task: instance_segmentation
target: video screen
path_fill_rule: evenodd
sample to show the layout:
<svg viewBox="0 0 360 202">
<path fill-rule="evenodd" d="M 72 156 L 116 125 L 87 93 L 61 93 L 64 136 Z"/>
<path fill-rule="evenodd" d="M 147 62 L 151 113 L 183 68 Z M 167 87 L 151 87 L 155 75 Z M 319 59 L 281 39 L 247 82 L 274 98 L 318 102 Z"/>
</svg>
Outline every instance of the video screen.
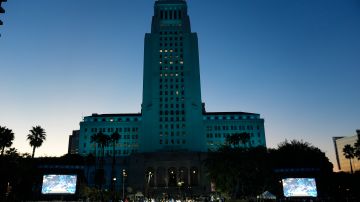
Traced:
<svg viewBox="0 0 360 202">
<path fill-rule="evenodd" d="M 282 180 L 283 188 L 283 192 L 285 197 L 317 197 L 317 192 L 316 183 L 314 178 L 286 178 Z"/>
<path fill-rule="evenodd" d="M 42 189 L 41 192 L 43 194 L 75 194 L 76 190 L 77 175 L 58 175 L 52 174 L 50 175 L 43 175 Z"/>
</svg>

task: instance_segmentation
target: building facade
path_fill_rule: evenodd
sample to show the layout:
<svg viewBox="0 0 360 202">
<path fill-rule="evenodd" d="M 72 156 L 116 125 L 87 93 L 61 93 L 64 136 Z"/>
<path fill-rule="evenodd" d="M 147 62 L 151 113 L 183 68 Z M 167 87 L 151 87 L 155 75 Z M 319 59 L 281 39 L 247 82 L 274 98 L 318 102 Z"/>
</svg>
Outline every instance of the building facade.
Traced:
<svg viewBox="0 0 360 202">
<path fill-rule="evenodd" d="M 207 112 L 201 99 L 198 41 L 196 33 L 191 31 L 190 20 L 188 15 L 186 2 L 182 0 L 157 0 L 154 7 L 154 15 L 152 19 L 151 32 L 145 34 L 144 49 L 144 56 L 143 97 L 140 114 L 93 114 L 84 118 L 80 125 L 79 154 L 84 155 L 101 152 L 91 140 L 91 135 L 100 132 L 110 135 L 116 131 L 121 135 L 120 140 L 116 145 L 115 156 L 127 156 L 133 153 L 144 152 L 175 151 L 185 151 L 204 152 L 215 149 L 224 144 L 227 135 L 245 132 L 250 133 L 251 137 L 248 146 L 266 146 L 264 125 L 264 121 L 259 114 L 242 112 Z M 112 154 L 112 147 L 106 148 L 106 154 Z"/>
<path fill-rule="evenodd" d="M 187 7 L 185 1 L 156 1 L 152 21 L 151 33 L 145 34 L 144 60 L 143 99 L 141 108 L 143 119 L 140 151 L 145 152 L 163 150 L 177 150 L 206 151 L 205 140 L 202 119 L 202 108 L 200 84 L 199 57 L 198 51 L 197 34 L 191 32 L 189 16 L 187 14 Z"/>
<path fill-rule="evenodd" d="M 226 141 L 226 137 L 235 134 L 247 133 L 250 134 L 250 139 L 246 146 L 254 147 L 261 146 L 266 146 L 265 134 L 264 123 L 264 119 L 261 118 L 259 114 L 242 112 L 205 112 L 203 115 L 203 122 L 206 134 L 206 139 L 207 149 L 213 151 L 224 145 Z"/>
<path fill-rule="evenodd" d="M 333 137 L 333 139 L 335 150 L 336 157 L 338 169 L 340 171 L 347 172 L 351 172 L 350 164 L 350 160 L 346 158 L 343 152 L 343 147 L 344 149 L 345 145 L 349 145 L 354 146 L 355 142 L 360 138 L 360 129 L 356 130 L 356 135 L 344 137 Z M 352 163 L 352 167 L 353 171 L 357 171 L 360 170 L 360 159 L 359 161 L 356 157 L 352 159 L 351 158 Z"/>
<path fill-rule="evenodd" d="M 68 153 L 69 154 L 78 154 L 79 152 L 79 145 L 80 131 L 78 130 L 73 130 L 71 135 L 69 136 Z"/>
<path fill-rule="evenodd" d="M 118 132 L 120 136 L 119 140 L 116 144 L 115 151 L 115 156 L 128 156 L 129 154 L 138 152 L 139 148 L 139 130 L 141 126 L 141 114 L 93 114 L 90 116 L 84 117 L 84 120 L 80 124 L 80 139 L 79 146 L 81 155 L 93 154 L 97 156 L 101 155 L 101 151 L 100 146 L 95 143 L 96 142 L 91 142 L 91 135 L 101 132 L 106 135 L 110 135 L 115 132 Z M 112 156 L 113 149 L 110 145 L 107 147 L 105 147 L 105 154 L 110 156 Z"/>
</svg>

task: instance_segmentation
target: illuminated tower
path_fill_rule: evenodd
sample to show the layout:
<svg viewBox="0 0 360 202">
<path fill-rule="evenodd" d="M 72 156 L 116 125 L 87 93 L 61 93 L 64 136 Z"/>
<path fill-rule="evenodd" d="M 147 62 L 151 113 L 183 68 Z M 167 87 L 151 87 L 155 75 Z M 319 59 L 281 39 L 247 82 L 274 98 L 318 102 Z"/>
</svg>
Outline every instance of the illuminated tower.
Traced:
<svg viewBox="0 0 360 202">
<path fill-rule="evenodd" d="M 154 13 L 152 21 L 151 33 L 145 33 L 144 56 L 144 68 L 143 89 L 142 112 L 142 122 L 140 144 L 140 151 L 147 152 L 165 150 L 173 150 L 206 151 L 206 144 L 202 115 L 202 106 L 200 84 L 199 61 L 197 34 L 191 32 L 189 16 L 187 14 L 187 6 L 185 0 L 159 0 L 155 2 Z"/>
</svg>

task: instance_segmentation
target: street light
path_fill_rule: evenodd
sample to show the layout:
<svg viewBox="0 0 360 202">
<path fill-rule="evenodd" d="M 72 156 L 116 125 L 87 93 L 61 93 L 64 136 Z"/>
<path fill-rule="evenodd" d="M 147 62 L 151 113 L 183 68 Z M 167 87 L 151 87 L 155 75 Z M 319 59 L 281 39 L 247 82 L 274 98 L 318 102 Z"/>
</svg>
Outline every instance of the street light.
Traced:
<svg viewBox="0 0 360 202">
<path fill-rule="evenodd" d="M 117 178 L 115 177 L 112 178 L 113 187 L 112 188 L 115 193 L 116 188 L 115 190 L 116 184 L 116 182 Z"/>
<path fill-rule="evenodd" d="M 123 187 L 122 193 L 123 191 L 122 195 L 123 201 L 125 198 L 125 185 L 124 187 L 125 178 L 127 175 L 126 171 L 124 168 L 122 171 L 123 180 L 122 178 L 122 189 Z"/>
<path fill-rule="evenodd" d="M 145 175 L 146 181 L 145 192 L 145 196 L 149 198 L 148 194 L 149 196 L 150 183 L 152 176 L 153 178 L 153 173 L 151 171 L 147 171 L 149 172 Z"/>
<path fill-rule="evenodd" d="M 113 201 L 117 201 L 115 199 L 115 194 L 116 196 L 115 191 L 116 193 L 115 186 L 116 188 L 115 184 L 117 179 L 118 178 L 114 177 L 112 179 L 112 189 Z"/>
<path fill-rule="evenodd" d="M 148 181 L 147 179 L 148 182 L 147 183 L 149 184 L 151 179 L 153 175 L 151 171 L 149 171 L 148 174 Z"/>
</svg>

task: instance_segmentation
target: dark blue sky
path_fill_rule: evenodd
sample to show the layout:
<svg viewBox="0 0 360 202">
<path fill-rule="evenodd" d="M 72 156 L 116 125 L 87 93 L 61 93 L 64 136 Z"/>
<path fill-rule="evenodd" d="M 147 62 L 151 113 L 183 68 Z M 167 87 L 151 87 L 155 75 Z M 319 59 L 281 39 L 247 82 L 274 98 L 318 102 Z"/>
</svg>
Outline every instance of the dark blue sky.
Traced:
<svg viewBox="0 0 360 202">
<path fill-rule="evenodd" d="M 240 0 L 212 1 L 188 0 L 192 30 L 198 33 L 199 39 L 202 97 L 208 111 L 242 111 L 260 113 L 265 120 L 267 145 L 272 148 L 285 139 L 303 139 L 320 148 L 333 160 L 334 153 L 331 137 L 354 135 L 356 129 L 360 127 L 360 81 L 360 2 L 356 0 L 271 0 Z M 42 155 L 61 155 L 66 152 L 68 136 L 73 129 L 78 129 L 82 117 L 94 113 L 111 113 L 140 112 L 142 91 L 143 41 L 145 32 L 149 32 L 154 0 L 109 0 L 105 1 L 89 0 L 14 0 L 3 3 L 7 13 L 1 17 L 5 24 L 0 29 L 0 76 L 0 124 L 15 130 L 15 145 L 20 152 L 30 152 L 31 148 L 25 140 L 31 126 L 39 124 L 45 128 L 49 138 L 37 152 Z"/>
</svg>

